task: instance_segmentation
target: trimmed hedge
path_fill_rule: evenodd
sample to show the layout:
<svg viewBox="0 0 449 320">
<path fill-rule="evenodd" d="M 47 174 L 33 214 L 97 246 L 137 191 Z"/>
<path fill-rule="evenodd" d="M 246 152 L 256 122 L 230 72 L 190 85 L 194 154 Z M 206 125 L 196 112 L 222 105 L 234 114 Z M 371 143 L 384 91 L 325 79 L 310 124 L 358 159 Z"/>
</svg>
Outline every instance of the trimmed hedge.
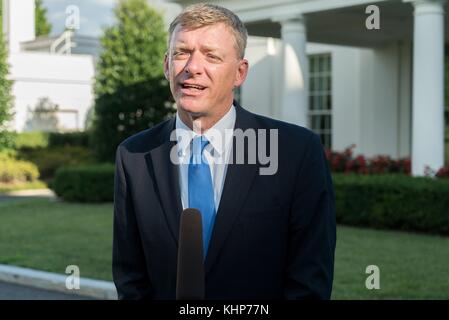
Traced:
<svg viewBox="0 0 449 320">
<path fill-rule="evenodd" d="M 15 142 L 15 148 L 23 150 L 44 148 L 61 147 L 72 146 L 89 147 L 89 136 L 88 132 L 67 132 L 63 133 L 57 132 L 48 132 L 36 131 L 34 132 L 26 132 L 16 133 L 14 138 Z"/>
<path fill-rule="evenodd" d="M 76 165 L 85 165 L 94 163 L 95 161 L 92 151 L 86 147 L 78 146 L 59 146 L 61 147 L 44 148 L 21 150 L 19 156 L 21 159 L 29 161 L 36 164 L 39 169 L 42 179 L 47 180 L 51 180 L 54 176 L 57 169 L 63 166 Z"/>
<path fill-rule="evenodd" d="M 374 175 L 373 176 L 333 174 L 336 197 L 337 222 L 344 224 L 380 228 L 426 232 L 444 234 L 449 234 L 449 181 L 436 179 L 412 177 L 404 175 Z"/>
<path fill-rule="evenodd" d="M 86 132 L 69 132 L 65 133 L 51 132 L 49 135 L 49 147 L 70 146 L 76 146 L 89 147 L 89 134 Z"/>
<path fill-rule="evenodd" d="M 420 178 L 403 175 L 357 175 L 333 174 L 334 188 L 335 186 L 337 222 L 343 224 L 379 228 L 443 234 L 449 234 L 449 181 L 429 178 Z M 66 201 L 91 202 L 113 201 L 114 169 L 114 164 L 104 164 L 104 165 L 70 167 L 61 168 L 57 171 L 53 186 L 54 191 Z"/>
<path fill-rule="evenodd" d="M 100 164 L 102 165 L 69 166 L 60 168 L 56 172 L 52 187 L 56 194 L 66 201 L 79 202 L 109 202 L 113 201 L 114 173 L 114 164 Z"/>
<path fill-rule="evenodd" d="M 16 133 L 15 138 L 15 149 L 22 149 L 27 150 L 31 149 L 46 148 L 49 142 L 49 132 L 42 132 L 39 131 L 35 132 L 26 132 Z"/>
</svg>

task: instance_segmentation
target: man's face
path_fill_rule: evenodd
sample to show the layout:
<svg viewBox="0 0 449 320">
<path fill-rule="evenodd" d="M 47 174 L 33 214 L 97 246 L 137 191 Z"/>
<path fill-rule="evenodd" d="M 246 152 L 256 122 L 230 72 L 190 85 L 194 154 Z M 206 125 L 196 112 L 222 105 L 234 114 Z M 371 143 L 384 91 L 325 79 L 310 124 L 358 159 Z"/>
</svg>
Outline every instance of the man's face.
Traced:
<svg viewBox="0 0 449 320">
<path fill-rule="evenodd" d="M 246 77 L 249 62 L 238 57 L 234 35 L 225 24 L 219 23 L 192 30 L 184 29 L 179 26 L 173 32 L 169 50 L 164 62 L 165 76 L 169 80 L 171 91 L 180 111 L 196 116 L 222 116 L 232 103 L 233 97 L 233 88 L 242 84 Z"/>
</svg>

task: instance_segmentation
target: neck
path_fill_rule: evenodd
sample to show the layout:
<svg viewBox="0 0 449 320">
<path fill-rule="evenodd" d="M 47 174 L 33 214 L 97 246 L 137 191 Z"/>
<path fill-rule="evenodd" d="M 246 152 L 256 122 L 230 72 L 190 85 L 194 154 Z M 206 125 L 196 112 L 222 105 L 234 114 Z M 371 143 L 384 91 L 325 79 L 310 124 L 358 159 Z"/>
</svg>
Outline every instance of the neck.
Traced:
<svg viewBox="0 0 449 320">
<path fill-rule="evenodd" d="M 212 114 L 202 113 L 199 114 L 186 112 L 180 108 L 178 110 L 179 116 L 182 121 L 193 131 L 199 134 L 202 134 L 212 127 L 229 111 L 232 106 L 232 102 L 228 107 L 224 109 L 220 112 L 216 114 Z"/>
</svg>

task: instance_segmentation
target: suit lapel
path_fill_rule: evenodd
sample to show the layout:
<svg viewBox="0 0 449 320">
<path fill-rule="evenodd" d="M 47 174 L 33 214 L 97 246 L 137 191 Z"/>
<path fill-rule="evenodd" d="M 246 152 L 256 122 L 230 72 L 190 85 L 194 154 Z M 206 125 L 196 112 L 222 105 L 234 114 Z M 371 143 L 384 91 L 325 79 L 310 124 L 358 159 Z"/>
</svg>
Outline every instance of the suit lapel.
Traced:
<svg viewBox="0 0 449 320">
<path fill-rule="evenodd" d="M 170 141 L 170 135 L 175 126 L 175 118 L 174 118 L 168 122 L 164 131 L 162 132 L 160 137 L 162 144 L 156 148 L 152 149 L 146 156 L 146 160 L 149 170 L 153 177 L 158 195 L 170 230 L 177 245 L 178 241 L 180 215 L 182 211 L 182 207 L 180 194 L 179 177 L 178 169 L 177 165 L 173 164 L 170 158 L 171 149 L 176 146 L 176 141 Z"/>
<path fill-rule="evenodd" d="M 160 200 L 170 231 L 177 245 L 179 240 L 179 233 L 180 215 L 182 211 L 182 206 L 180 192 L 178 167 L 170 161 L 170 153 L 172 148 L 176 145 L 176 141 L 170 141 L 170 134 L 175 128 L 175 118 L 169 121 L 159 137 L 161 145 L 151 150 L 145 157 L 149 171 L 155 182 L 156 191 Z M 226 176 L 221 198 L 205 263 L 205 269 L 206 273 L 210 270 L 216 260 L 223 245 L 235 221 L 239 214 L 248 193 L 256 175 L 258 165 L 254 164 L 238 164 L 234 163 L 227 166 Z M 242 108 L 234 101 L 236 109 L 236 120 L 235 129 L 242 129 L 243 131 L 250 128 L 257 130 L 258 128 L 252 115 Z M 233 143 L 233 152 L 235 152 L 235 140 Z M 247 151 L 245 148 L 245 158 Z"/>
<path fill-rule="evenodd" d="M 219 206 L 213 230 L 205 263 L 205 268 L 206 274 L 210 270 L 218 256 L 219 252 L 235 221 L 239 214 L 251 186 L 254 180 L 258 167 L 256 164 L 236 164 L 234 160 L 233 164 L 228 164 L 225 181 Z M 243 131 L 249 128 L 257 130 L 257 126 L 252 115 L 244 110 L 234 101 L 236 109 L 236 120 L 235 129 L 242 129 Z M 233 152 L 235 155 L 235 139 L 233 142 Z M 245 160 L 247 155 L 247 150 L 245 147 Z"/>
</svg>

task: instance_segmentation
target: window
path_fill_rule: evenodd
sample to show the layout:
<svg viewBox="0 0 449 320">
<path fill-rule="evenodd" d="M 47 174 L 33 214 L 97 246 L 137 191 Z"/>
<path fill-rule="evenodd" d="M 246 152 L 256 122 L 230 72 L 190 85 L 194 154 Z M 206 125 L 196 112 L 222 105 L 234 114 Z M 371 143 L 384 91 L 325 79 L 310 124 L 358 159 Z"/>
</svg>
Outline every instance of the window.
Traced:
<svg viewBox="0 0 449 320">
<path fill-rule="evenodd" d="M 332 145 L 332 93 L 331 60 L 331 54 L 319 54 L 309 56 L 309 111 L 308 115 L 309 127 L 320 136 L 322 142 L 325 148 L 331 149 Z"/>
</svg>

